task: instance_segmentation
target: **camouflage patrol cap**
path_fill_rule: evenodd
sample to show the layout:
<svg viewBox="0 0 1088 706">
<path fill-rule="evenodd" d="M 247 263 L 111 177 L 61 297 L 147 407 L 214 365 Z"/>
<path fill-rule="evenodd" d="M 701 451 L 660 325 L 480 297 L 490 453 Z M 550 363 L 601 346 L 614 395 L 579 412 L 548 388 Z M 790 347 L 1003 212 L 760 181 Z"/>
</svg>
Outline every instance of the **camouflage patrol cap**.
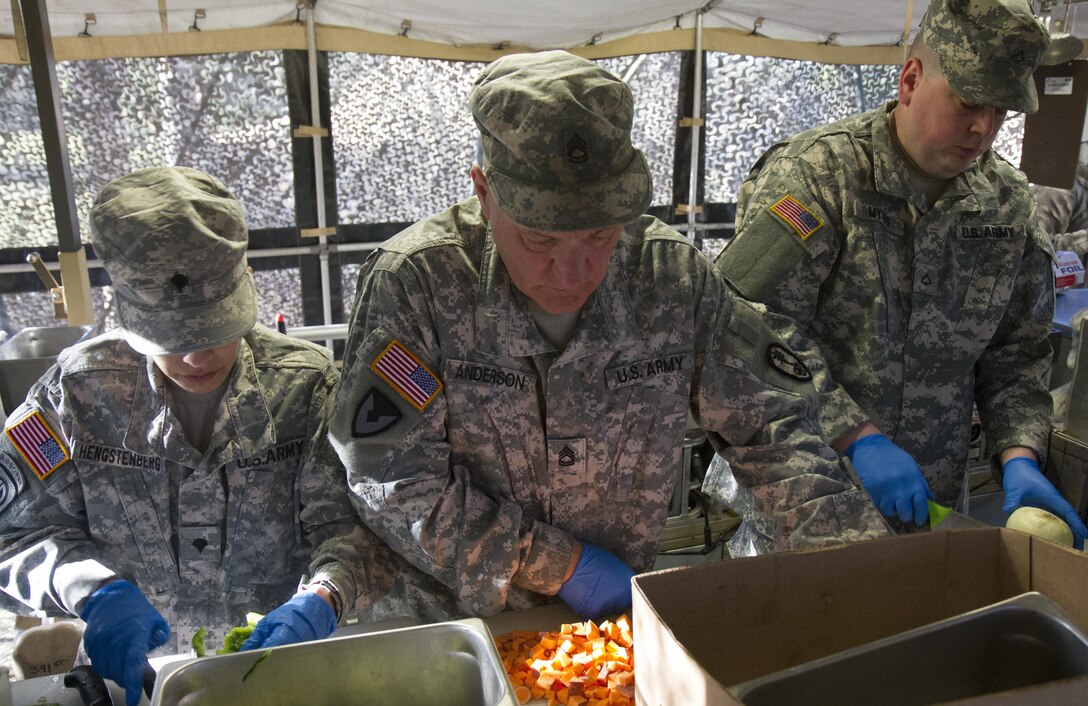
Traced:
<svg viewBox="0 0 1088 706">
<path fill-rule="evenodd" d="M 470 98 L 470 107 L 481 134 L 488 183 L 505 215 L 525 227 L 549 231 L 566 231 L 596 228 L 633 221 L 648 208 L 652 195 L 651 175 L 641 151 L 634 148 L 630 139 L 634 108 L 632 92 L 624 82 L 594 63 L 561 50 L 505 56 L 485 67 L 476 80 Z"/>
<path fill-rule="evenodd" d="M 95 251 L 111 277 L 119 318 L 129 344 L 137 351 L 149 355 L 176 355 L 223 345 L 243 337 L 256 324 L 256 289 L 246 261 L 248 234 L 242 205 L 218 180 L 196 170 L 180 167 L 141 169 L 107 184 L 98 195 L 91 209 L 90 232 Z"/>
<path fill-rule="evenodd" d="M 1034 15 L 1027 0 L 932 0 L 920 25 L 919 37 L 938 54 L 942 72 L 950 87 L 962 98 L 972 103 L 1031 114 L 1038 110 L 1038 98 L 1032 74 L 1049 45 L 1050 39 L 1046 29 Z"/>
</svg>

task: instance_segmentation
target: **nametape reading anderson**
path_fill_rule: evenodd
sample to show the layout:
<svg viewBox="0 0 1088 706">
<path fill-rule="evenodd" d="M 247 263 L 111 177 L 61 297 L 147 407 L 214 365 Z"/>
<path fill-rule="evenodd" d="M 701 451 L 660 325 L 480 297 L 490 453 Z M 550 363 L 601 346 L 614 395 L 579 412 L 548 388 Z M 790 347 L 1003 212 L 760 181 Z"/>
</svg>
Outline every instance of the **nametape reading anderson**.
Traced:
<svg viewBox="0 0 1088 706">
<path fill-rule="evenodd" d="M 447 376 L 448 379 L 471 382 L 499 387 L 508 387 L 519 391 L 529 389 L 530 381 L 527 374 L 491 366 L 462 361 L 450 361 L 453 373 Z"/>
</svg>

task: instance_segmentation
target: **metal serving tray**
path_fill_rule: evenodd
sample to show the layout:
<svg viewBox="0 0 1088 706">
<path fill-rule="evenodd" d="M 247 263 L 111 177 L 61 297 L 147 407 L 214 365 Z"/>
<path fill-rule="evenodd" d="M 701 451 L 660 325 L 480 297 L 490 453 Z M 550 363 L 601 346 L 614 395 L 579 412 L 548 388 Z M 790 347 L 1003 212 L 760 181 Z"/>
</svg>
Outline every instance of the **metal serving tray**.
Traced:
<svg viewBox="0 0 1088 706">
<path fill-rule="evenodd" d="M 356 704 L 410 706 L 513 706 L 517 703 L 488 628 L 480 619 L 468 619 L 272 648 L 259 664 L 263 650 L 208 657 L 162 666 L 151 700 L 152 706 L 283 706 L 350 706 Z"/>
<path fill-rule="evenodd" d="M 81 340 L 91 331 L 91 326 L 27 327 L 13 336 L 0 342 L 0 406 L 9 413 L 22 403 L 34 382 L 53 364 L 61 351 Z"/>
<path fill-rule="evenodd" d="M 899 706 L 937 703 L 1011 690 L 1088 673 L 1088 636 L 1078 629 L 1060 607 L 1038 592 L 1028 592 L 1004 601 L 730 687 L 730 691 L 748 706 L 792 704 L 848 706 L 863 705 Z"/>
</svg>

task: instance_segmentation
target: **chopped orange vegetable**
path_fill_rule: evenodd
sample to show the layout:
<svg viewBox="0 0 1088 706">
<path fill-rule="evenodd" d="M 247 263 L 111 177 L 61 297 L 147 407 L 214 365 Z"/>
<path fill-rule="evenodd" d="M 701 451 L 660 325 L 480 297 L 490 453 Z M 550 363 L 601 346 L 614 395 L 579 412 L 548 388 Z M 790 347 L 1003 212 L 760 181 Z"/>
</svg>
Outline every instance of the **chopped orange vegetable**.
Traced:
<svg viewBox="0 0 1088 706">
<path fill-rule="evenodd" d="M 634 675 L 632 671 L 618 671 L 610 676 L 610 680 L 613 680 L 615 683 L 623 685 L 629 685 L 634 683 Z"/>
<path fill-rule="evenodd" d="M 627 649 L 616 642 L 609 642 L 606 648 L 607 651 L 619 658 L 626 660 L 627 658 Z"/>
<path fill-rule="evenodd" d="M 551 706 L 633 706 L 634 661 L 632 628 L 628 616 L 624 615 L 613 621 L 604 621 L 598 625 L 592 621 L 562 625 L 557 632 L 518 631 L 495 637 L 500 656 L 520 704 L 532 699 L 546 699 Z"/>
</svg>

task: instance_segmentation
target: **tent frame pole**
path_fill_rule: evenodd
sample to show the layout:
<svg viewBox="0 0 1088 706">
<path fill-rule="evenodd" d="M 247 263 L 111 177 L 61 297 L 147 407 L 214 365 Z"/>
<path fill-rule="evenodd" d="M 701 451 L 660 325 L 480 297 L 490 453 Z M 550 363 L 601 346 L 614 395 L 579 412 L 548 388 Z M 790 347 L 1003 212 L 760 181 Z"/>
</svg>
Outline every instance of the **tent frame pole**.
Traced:
<svg viewBox="0 0 1088 706">
<path fill-rule="evenodd" d="M 318 244 L 322 293 L 323 323 L 327 327 L 333 323 L 332 318 L 329 252 L 326 231 L 327 226 L 324 176 L 323 145 L 322 141 L 327 135 L 327 131 L 322 130 L 316 37 L 314 14 L 316 0 L 310 0 L 307 4 L 306 20 L 311 122 L 314 132 L 312 139 L 316 196 L 316 205 Z M 333 341 L 329 340 L 324 344 L 332 350 Z"/>
<path fill-rule="evenodd" d="M 58 239 L 58 257 L 61 269 L 61 285 L 52 293 L 55 302 L 62 297 L 64 314 L 72 326 L 92 324 L 96 321 L 91 294 L 86 254 L 81 241 L 66 135 L 61 108 L 59 85 L 56 76 L 52 39 L 45 0 L 21 0 L 22 13 L 50 186 L 52 206 Z"/>
<path fill-rule="evenodd" d="M 699 190 L 700 144 L 702 120 L 703 71 L 702 42 L 704 8 L 695 13 L 695 45 L 692 111 L 690 124 L 691 134 L 691 150 L 689 188 L 687 212 L 688 229 L 686 235 L 691 242 L 695 242 L 697 217 L 700 210 L 698 206 Z"/>
</svg>

